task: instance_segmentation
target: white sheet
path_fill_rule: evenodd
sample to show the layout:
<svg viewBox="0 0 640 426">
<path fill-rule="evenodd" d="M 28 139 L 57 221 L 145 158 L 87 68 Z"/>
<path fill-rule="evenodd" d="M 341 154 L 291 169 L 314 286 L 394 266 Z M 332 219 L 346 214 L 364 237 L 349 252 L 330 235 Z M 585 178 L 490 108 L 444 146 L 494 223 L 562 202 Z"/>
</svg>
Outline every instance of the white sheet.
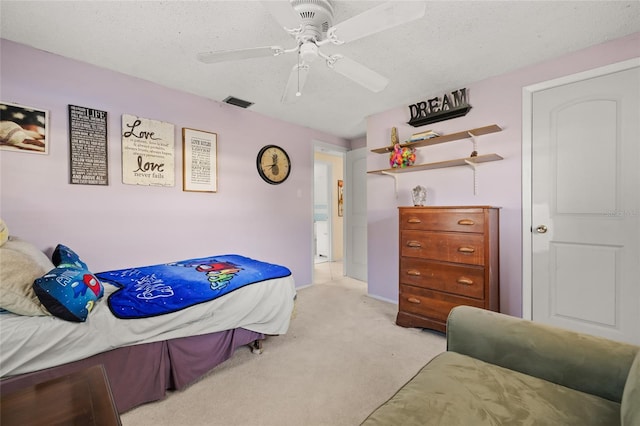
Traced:
<svg viewBox="0 0 640 426">
<path fill-rule="evenodd" d="M 0 378 L 35 371 L 78 360 L 119 347 L 165 340 L 180 337 L 204 334 L 232 329 L 240 327 L 261 333 L 274 335 L 287 333 L 294 303 L 295 287 L 293 278 L 288 276 L 246 286 L 214 300 L 172 313 L 150 318 L 136 319 L 117 319 L 111 312 L 107 304 L 107 296 L 117 288 L 105 282 L 105 296 L 96 304 L 85 323 L 75 323 L 48 316 L 32 317 L 20 316 L 9 313 L 0 314 Z"/>
</svg>

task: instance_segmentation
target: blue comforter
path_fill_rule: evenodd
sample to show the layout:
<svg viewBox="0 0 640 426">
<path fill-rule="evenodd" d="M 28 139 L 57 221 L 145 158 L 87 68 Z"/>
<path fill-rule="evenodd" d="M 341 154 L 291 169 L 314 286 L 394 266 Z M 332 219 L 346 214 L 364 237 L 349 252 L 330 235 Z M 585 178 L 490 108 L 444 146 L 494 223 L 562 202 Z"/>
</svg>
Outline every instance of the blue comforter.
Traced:
<svg viewBox="0 0 640 426">
<path fill-rule="evenodd" d="M 201 303 L 209 301 L 250 284 L 291 275 L 290 270 L 283 266 L 263 262 L 238 255 L 221 255 L 211 257 L 192 259 L 164 264 L 103 272 L 96 274 L 99 279 L 119 287 L 108 299 L 109 308 L 116 317 L 124 319 L 151 317 L 177 311 Z"/>
</svg>

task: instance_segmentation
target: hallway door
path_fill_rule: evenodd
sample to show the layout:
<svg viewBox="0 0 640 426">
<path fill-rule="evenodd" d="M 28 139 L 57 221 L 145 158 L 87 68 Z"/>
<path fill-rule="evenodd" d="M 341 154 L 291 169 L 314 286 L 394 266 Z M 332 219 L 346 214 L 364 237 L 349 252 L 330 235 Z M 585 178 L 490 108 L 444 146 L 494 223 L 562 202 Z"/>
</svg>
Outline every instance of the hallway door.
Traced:
<svg viewBox="0 0 640 426">
<path fill-rule="evenodd" d="M 366 196 L 367 190 L 366 183 L 367 151 L 366 147 L 346 152 L 346 182 L 345 197 L 346 231 L 346 249 L 345 253 L 346 263 L 346 275 L 361 281 L 367 281 L 367 200 Z"/>
<path fill-rule="evenodd" d="M 640 345 L 640 123 L 640 66 L 550 87 L 533 93 L 532 154 L 532 260 L 532 320 Z"/>
</svg>

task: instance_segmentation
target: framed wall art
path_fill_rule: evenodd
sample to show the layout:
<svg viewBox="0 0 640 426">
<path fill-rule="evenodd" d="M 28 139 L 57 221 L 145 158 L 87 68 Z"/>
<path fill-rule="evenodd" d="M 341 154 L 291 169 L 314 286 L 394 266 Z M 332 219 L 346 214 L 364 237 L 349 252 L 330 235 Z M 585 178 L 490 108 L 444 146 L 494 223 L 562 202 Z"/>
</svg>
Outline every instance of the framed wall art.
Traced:
<svg viewBox="0 0 640 426">
<path fill-rule="evenodd" d="M 188 128 L 182 128 L 183 144 L 183 191 L 206 192 L 217 192 L 217 134 Z"/>
<path fill-rule="evenodd" d="M 48 154 L 49 150 L 48 127 L 48 111 L 32 107 L 4 102 L 0 102 L 0 149 L 21 152 L 25 152 L 41 154 Z"/>
<path fill-rule="evenodd" d="M 175 154 L 174 141 L 175 126 L 170 123 L 123 114 L 122 119 L 122 162 L 123 184 L 155 186 L 175 186 L 175 167 L 174 160 Z"/>
<path fill-rule="evenodd" d="M 337 201 L 338 207 L 338 216 L 341 217 L 343 216 L 344 200 L 344 185 L 343 180 L 338 180 L 337 183 L 337 195 L 338 203 Z"/>
<path fill-rule="evenodd" d="M 107 125 L 107 112 L 95 109 L 73 105 L 68 105 L 69 121 L 70 163 L 70 184 L 108 185 Z"/>
</svg>

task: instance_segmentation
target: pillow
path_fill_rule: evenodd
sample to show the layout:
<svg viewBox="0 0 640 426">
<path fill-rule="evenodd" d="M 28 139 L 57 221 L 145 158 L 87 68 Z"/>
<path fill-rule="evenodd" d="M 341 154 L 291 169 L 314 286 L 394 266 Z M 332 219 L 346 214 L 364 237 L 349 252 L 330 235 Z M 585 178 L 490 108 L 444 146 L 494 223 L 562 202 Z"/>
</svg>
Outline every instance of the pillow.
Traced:
<svg viewBox="0 0 640 426">
<path fill-rule="evenodd" d="M 640 401 L 640 352 L 638 352 L 630 369 L 624 389 L 621 404 L 621 414 L 622 426 L 631 426 L 640 424 L 640 404 L 637 402 Z"/>
<path fill-rule="evenodd" d="M 83 262 L 75 252 L 66 246 L 59 243 L 52 254 L 52 261 L 55 266 L 74 266 L 78 268 L 84 269 L 88 269 L 87 265 Z"/>
<path fill-rule="evenodd" d="M 4 245 L 8 240 L 9 236 L 9 232 L 8 228 L 3 220 L 0 217 L 0 246 Z"/>
<path fill-rule="evenodd" d="M 84 269 L 85 271 L 89 270 L 88 266 L 80 259 L 79 255 L 75 253 L 72 249 L 62 244 L 58 244 L 54 250 L 52 254 L 52 260 L 54 265 L 59 268 L 63 268 L 63 267 Z M 100 291 L 98 298 L 102 297 L 104 293 L 104 287 L 100 283 Z"/>
<path fill-rule="evenodd" d="M 44 253 L 32 244 L 26 241 L 20 239 L 14 236 L 10 236 L 9 239 L 1 248 L 11 249 L 22 253 L 28 256 L 33 261 L 42 267 L 44 273 L 54 267 L 54 265 Z"/>
<path fill-rule="evenodd" d="M 32 316 L 41 316 L 50 315 L 46 308 L 41 304 L 32 287 L 33 281 L 48 270 L 44 268 L 27 255 L 19 251 L 8 248 L 6 244 L 0 248 L 0 308 L 19 315 Z M 45 255 L 46 262 L 48 260 Z"/>
<path fill-rule="evenodd" d="M 98 299 L 102 296 L 104 289 L 99 280 L 88 270 L 81 268 L 65 266 L 58 266 L 33 282 L 33 289 L 40 301 L 53 316 L 69 321 L 84 322 Z"/>
</svg>

